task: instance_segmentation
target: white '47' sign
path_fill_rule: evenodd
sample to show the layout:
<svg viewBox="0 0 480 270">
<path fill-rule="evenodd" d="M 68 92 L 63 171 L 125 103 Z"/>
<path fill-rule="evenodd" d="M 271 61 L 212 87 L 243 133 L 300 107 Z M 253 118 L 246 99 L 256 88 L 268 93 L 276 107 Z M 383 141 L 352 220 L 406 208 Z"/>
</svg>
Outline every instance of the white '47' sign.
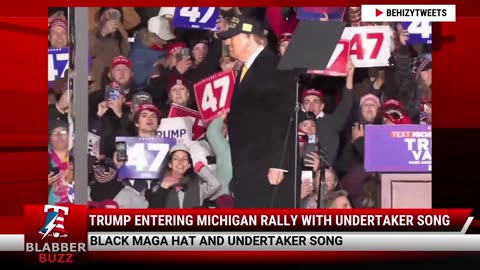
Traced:
<svg viewBox="0 0 480 270">
<path fill-rule="evenodd" d="M 235 76 L 233 71 L 229 71 L 227 72 L 220 72 L 206 78 L 194 85 L 195 94 L 200 113 L 204 122 L 208 122 L 217 116 L 217 113 L 224 109 L 229 109 L 235 85 Z"/>
</svg>

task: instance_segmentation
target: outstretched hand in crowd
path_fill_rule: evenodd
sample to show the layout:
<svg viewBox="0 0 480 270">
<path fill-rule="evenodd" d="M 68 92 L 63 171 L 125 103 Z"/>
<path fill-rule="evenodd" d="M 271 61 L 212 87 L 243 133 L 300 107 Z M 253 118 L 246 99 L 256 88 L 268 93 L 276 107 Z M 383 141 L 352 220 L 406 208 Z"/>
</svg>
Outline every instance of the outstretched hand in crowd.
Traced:
<svg viewBox="0 0 480 270">
<path fill-rule="evenodd" d="M 403 28 L 401 24 L 398 24 L 397 27 L 397 31 L 399 40 L 401 44 L 405 46 L 409 38 L 409 32 L 407 30 L 403 30 Z"/>
</svg>

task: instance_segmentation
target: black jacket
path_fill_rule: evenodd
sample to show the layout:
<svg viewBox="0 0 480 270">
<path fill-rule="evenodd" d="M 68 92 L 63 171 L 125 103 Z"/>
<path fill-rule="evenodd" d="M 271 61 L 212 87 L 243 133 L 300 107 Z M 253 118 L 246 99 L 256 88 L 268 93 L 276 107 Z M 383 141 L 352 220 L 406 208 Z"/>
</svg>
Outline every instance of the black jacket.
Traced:
<svg viewBox="0 0 480 270">
<path fill-rule="evenodd" d="M 343 90 L 341 102 L 340 102 L 335 110 L 332 114 L 326 114 L 322 117 L 317 118 L 316 122 L 317 130 L 317 135 L 322 146 L 326 148 L 329 154 L 328 159 L 330 164 L 334 164 L 336 159 L 339 147 L 340 135 L 344 128 L 352 107 L 353 99 L 353 92 L 345 88 Z"/>
<path fill-rule="evenodd" d="M 290 208 L 294 206 L 294 188 L 293 183 L 294 157 L 294 143 L 296 143 L 296 129 L 292 125 L 287 133 L 291 117 L 294 113 L 295 99 L 295 73 L 277 70 L 278 57 L 266 47 L 256 58 L 240 83 L 238 77 L 231 103 L 231 107 L 228 119 L 228 128 L 233 169 L 233 176 L 231 185 L 234 195 L 234 203 L 236 208 L 267 208 L 271 205 L 274 187 L 269 184 L 267 176 L 269 168 L 282 168 L 289 171 L 282 183 L 276 187 L 274 208 Z M 287 142 L 283 160 L 285 139 Z"/>
<path fill-rule="evenodd" d="M 115 151 L 115 138 L 118 136 L 132 136 L 131 131 L 132 124 L 130 119 L 131 109 L 125 104 L 122 109 L 123 113 L 121 119 L 110 109 L 101 117 L 97 116 L 98 104 L 104 100 L 104 91 L 94 91 L 89 96 L 89 132 L 94 134 L 100 136 L 100 154 L 104 155 L 107 157 L 112 158 Z"/>
</svg>

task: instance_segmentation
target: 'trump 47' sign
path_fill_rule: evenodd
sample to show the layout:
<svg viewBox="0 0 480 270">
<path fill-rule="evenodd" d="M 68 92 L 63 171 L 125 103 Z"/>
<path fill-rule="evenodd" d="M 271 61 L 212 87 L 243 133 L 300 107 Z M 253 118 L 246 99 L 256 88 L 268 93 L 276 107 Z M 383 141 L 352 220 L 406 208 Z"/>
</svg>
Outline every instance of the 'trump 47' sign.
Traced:
<svg viewBox="0 0 480 270">
<path fill-rule="evenodd" d="M 367 125 L 365 132 L 365 170 L 368 172 L 430 172 L 432 164 L 432 153 L 431 126 L 425 125 Z"/>
<path fill-rule="evenodd" d="M 327 65 L 326 69 L 322 70 L 310 70 L 306 73 L 315 74 L 330 76 L 347 76 L 347 65 L 350 55 L 350 40 L 340 40 L 335 49 Z"/>
<path fill-rule="evenodd" d="M 201 116 L 199 112 L 182 106 L 176 104 L 172 104 L 168 115 L 168 118 L 182 117 L 186 117 L 191 119 L 193 123 L 192 128 L 192 140 L 196 140 L 200 138 L 206 133 L 206 129 L 201 118 Z"/>
<path fill-rule="evenodd" d="M 48 49 L 48 83 L 49 89 L 56 77 L 60 77 L 63 78 L 64 76 L 65 71 L 68 67 L 69 57 L 69 49 L 67 48 L 64 48 L 60 49 Z"/>
<path fill-rule="evenodd" d="M 432 42 L 432 26 L 431 22 L 425 21 L 415 21 L 411 22 L 403 22 L 402 25 L 403 29 L 407 30 L 409 34 L 409 38 L 407 42 L 409 44 L 431 44 Z"/>
<path fill-rule="evenodd" d="M 174 27 L 181 28 L 208 29 L 206 30 L 216 29 L 216 22 L 219 17 L 219 9 L 214 7 L 179 7 L 175 9 L 173 20 Z"/>
<path fill-rule="evenodd" d="M 171 147 L 176 144 L 176 138 L 163 138 L 159 137 L 153 138 L 125 137 L 117 137 L 116 142 L 126 142 L 127 160 L 124 166 L 120 167 L 119 172 L 119 177 L 129 179 L 158 179 L 161 172 L 163 162 Z"/>
<path fill-rule="evenodd" d="M 350 59 L 355 67 L 366 67 L 387 66 L 389 65 L 390 51 L 390 46 L 391 42 L 390 35 L 391 31 L 389 26 L 365 26 L 361 27 L 346 27 L 342 35 L 341 39 L 350 40 Z"/>
<path fill-rule="evenodd" d="M 229 71 L 227 72 L 220 72 L 206 78 L 194 85 L 195 94 L 200 113 L 204 122 L 208 122 L 217 116 L 217 113 L 224 109 L 229 109 L 235 85 L 235 76 L 233 71 Z"/>
</svg>

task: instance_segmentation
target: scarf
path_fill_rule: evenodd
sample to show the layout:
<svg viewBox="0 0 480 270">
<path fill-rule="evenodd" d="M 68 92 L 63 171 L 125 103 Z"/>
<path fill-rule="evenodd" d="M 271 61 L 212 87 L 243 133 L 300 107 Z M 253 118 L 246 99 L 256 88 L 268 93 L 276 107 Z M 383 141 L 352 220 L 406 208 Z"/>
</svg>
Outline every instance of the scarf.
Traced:
<svg viewBox="0 0 480 270">
<path fill-rule="evenodd" d="M 50 150 L 51 161 L 52 160 L 54 164 L 58 167 L 60 171 L 63 171 L 68 170 L 69 166 L 68 159 L 68 155 L 62 159 L 60 158 L 54 150 L 52 147 Z"/>
</svg>

